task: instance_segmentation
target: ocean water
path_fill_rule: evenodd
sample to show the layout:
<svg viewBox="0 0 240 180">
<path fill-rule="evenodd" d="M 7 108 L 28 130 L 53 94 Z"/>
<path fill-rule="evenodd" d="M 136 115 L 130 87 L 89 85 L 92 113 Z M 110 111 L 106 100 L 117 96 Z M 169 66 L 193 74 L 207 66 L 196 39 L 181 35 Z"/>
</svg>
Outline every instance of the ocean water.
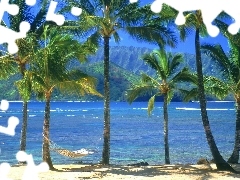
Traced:
<svg viewBox="0 0 240 180">
<path fill-rule="evenodd" d="M 163 127 L 163 111 L 161 102 L 155 103 L 155 108 L 150 118 L 147 113 L 147 102 L 135 102 L 131 105 L 125 102 L 111 102 L 111 154 L 110 163 L 124 165 L 144 161 L 150 164 L 164 164 Z M 54 164 L 85 163 L 96 163 L 101 161 L 102 149 L 103 142 L 102 138 L 103 130 L 103 102 L 51 102 L 51 109 L 50 132 L 50 139 L 60 146 L 70 150 L 78 150 L 83 148 L 94 151 L 94 154 L 89 155 L 82 158 L 73 159 L 62 156 L 54 152 L 51 152 L 52 159 Z M 187 103 L 173 102 L 168 106 L 169 114 L 169 134 L 170 156 L 171 163 L 196 163 L 198 159 L 203 158 L 212 159 L 203 128 L 200 114 L 199 103 L 195 102 Z M 208 114 L 213 134 L 219 150 L 226 160 L 231 154 L 234 142 L 235 118 L 234 102 L 208 102 Z M 8 162 L 12 164 L 17 163 L 15 155 L 19 149 L 22 114 L 22 102 L 10 102 L 10 108 L 5 112 L 0 112 L 0 125 L 7 126 L 7 121 L 10 116 L 16 116 L 20 119 L 20 123 L 16 129 L 16 135 L 12 137 L 0 133 L 0 163 L 4 162 Z M 27 139 L 27 153 L 32 154 L 36 163 L 41 162 L 42 132 L 44 113 L 44 102 L 30 102 L 28 107 L 29 115 Z"/>
</svg>

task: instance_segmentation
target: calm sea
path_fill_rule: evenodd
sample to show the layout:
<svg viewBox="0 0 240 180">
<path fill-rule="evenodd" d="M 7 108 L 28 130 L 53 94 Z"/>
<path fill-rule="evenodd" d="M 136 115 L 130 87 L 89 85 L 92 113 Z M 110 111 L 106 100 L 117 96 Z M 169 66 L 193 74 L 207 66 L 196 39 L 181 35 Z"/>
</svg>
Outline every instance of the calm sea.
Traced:
<svg viewBox="0 0 240 180">
<path fill-rule="evenodd" d="M 163 131 L 163 114 L 162 103 L 155 103 L 155 108 L 151 117 L 147 115 L 147 102 L 136 102 L 131 105 L 124 102 L 111 102 L 111 164 L 125 164 L 145 161 L 151 164 L 164 164 Z M 81 161 L 85 163 L 96 163 L 101 160 L 103 140 L 102 141 L 103 127 L 103 102 L 51 102 L 50 139 L 63 148 L 71 150 L 78 150 L 83 148 L 94 151 L 94 154 L 82 158 L 74 159 L 66 158 L 54 152 L 50 153 L 54 164 L 73 163 L 78 163 Z M 196 163 L 199 158 L 206 158 L 211 159 L 211 154 L 208 147 L 202 125 L 199 106 L 198 102 L 188 103 L 178 103 L 172 102 L 169 106 L 169 133 L 170 157 L 171 163 Z M 224 158 L 227 159 L 230 155 L 233 148 L 235 124 L 235 111 L 233 102 L 208 102 L 208 108 L 209 118 L 213 134 L 218 147 Z M 29 118 L 27 140 L 27 152 L 32 154 L 37 164 L 41 161 L 42 131 L 44 112 L 44 102 L 30 102 L 28 107 L 29 111 Z M 12 137 L 0 133 L 0 162 L 17 163 L 15 155 L 19 148 L 21 123 L 16 127 L 16 135 Z M 7 126 L 7 121 L 10 116 L 18 116 L 21 122 L 22 117 L 22 102 L 10 102 L 10 106 L 7 112 L 0 112 L 0 125 Z"/>
</svg>

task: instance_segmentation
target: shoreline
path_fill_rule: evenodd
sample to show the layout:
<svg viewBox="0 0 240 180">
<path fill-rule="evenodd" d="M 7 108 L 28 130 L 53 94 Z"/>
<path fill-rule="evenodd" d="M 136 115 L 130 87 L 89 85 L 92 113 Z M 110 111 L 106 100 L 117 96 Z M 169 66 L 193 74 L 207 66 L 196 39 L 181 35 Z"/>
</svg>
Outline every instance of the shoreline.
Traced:
<svg viewBox="0 0 240 180">
<path fill-rule="evenodd" d="M 172 180 L 199 180 L 208 179 L 229 180 L 233 179 L 240 178 L 240 174 L 236 174 L 226 171 L 217 171 L 215 164 L 205 165 L 174 164 L 172 165 L 156 165 L 142 166 L 138 167 L 132 166 L 112 165 L 106 166 L 98 164 L 85 164 L 83 165 L 70 164 L 66 165 L 53 165 L 58 170 L 54 171 L 41 172 L 38 174 L 39 180 L 83 180 L 88 179 L 119 180 L 125 180 L 129 179 L 142 180 L 157 180 L 161 179 Z M 14 180 L 20 180 L 23 174 L 26 167 L 25 165 L 21 166 L 12 166 L 8 178 Z M 232 167 L 240 172 L 240 164 L 232 165 Z"/>
</svg>

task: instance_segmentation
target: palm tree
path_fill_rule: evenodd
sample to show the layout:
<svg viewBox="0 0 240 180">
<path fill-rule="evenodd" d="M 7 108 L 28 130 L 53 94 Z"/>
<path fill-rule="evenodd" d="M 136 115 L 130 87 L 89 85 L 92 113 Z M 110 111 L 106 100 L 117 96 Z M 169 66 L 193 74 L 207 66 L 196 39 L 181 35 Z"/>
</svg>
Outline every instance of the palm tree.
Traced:
<svg viewBox="0 0 240 180">
<path fill-rule="evenodd" d="M 149 115 L 150 115 L 154 107 L 155 96 L 163 96 L 164 100 L 163 108 L 164 126 L 164 136 L 165 158 L 165 164 L 170 164 L 169 150 L 168 135 L 168 111 L 167 106 L 170 102 L 174 94 L 178 89 L 178 84 L 185 81 L 188 82 L 194 82 L 196 78 L 189 72 L 187 68 L 181 68 L 183 60 L 183 56 L 181 54 L 171 55 L 173 54 L 168 54 L 163 50 L 155 50 L 151 53 L 143 55 L 143 61 L 151 67 L 156 73 L 156 77 L 152 77 L 142 72 L 142 77 L 141 81 L 133 85 L 133 86 L 128 92 L 127 100 L 131 103 L 139 96 L 144 95 L 150 92 L 154 92 L 154 95 L 149 99 L 148 106 L 148 111 Z"/>
<path fill-rule="evenodd" d="M 67 34 L 64 34 L 53 28 L 48 29 L 49 26 L 46 26 L 40 42 L 40 47 L 36 49 L 33 57 L 33 61 L 30 65 L 30 67 L 25 73 L 24 79 L 18 83 L 23 84 L 31 82 L 29 88 L 34 91 L 37 95 L 37 97 L 44 99 L 46 101 L 43 128 L 43 145 L 42 149 L 43 155 L 43 161 L 47 162 L 50 168 L 50 169 L 54 169 L 50 155 L 49 145 L 50 111 L 50 102 L 52 93 L 54 89 L 58 89 L 62 92 L 72 93 L 73 92 L 83 95 L 86 93 L 101 96 L 95 89 L 96 80 L 89 76 L 78 70 L 67 70 L 67 63 L 73 59 L 77 59 L 83 62 L 86 60 L 86 56 L 92 51 L 92 47 L 89 47 L 88 44 L 81 44 L 71 36 Z"/>
<path fill-rule="evenodd" d="M 6 79 L 15 74 L 16 74 L 17 70 L 17 68 L 16 63 L 15 63 L 12 55 L 8 53 L 4 46 L 1 46 L 0 55 L 0 69 L 1 73 L 0 74 L 0 79 Z"/>
<path fill-rule="evenodd" d="M 154 21 L 153 15 L 151 11 L 149 6 L 142 7 L 140 8 L 138 3 L 129 4 L 129 0 L 72 0 L 71 3 L 76 5 L 81 4 L 81 7 L 83 10 L 82 14 L 79 19 L 77 29 L 74 30 L 85 29 L 89 30 L 89 36 L 92 42 L 96 42 L 100 43 L 103 38 L 104 54 L 104 124 L 103 139 L 102 164 L 109 165 L 110 151 L 110 103 L 109 60 L 109 44 L 110 38 L 114 37 L 113 38 L 115 42 L 119 42 L 121 38 L 119 32 L 121 31 L 129 34 L 133 38 L 139 41 L 152 42 L 160 46 L 163 46 L 167 44 L 174 46 L 176 44 L 176 40 L 174 32 L 170 31 L 168 27 L 165 26 L 166 24 L 161 23 L 164 18 L 155 18 L 162 21 Z"/>
<path fill-rule="evenodd" d="M 210 125 L 206 108 L 206 99 L 205 94 L 204 81 L 202 69 L 202 63 L 200 46 L 200 35 L 205 36 L 207 36 L 207 33 L 206 28 L 203 22 L 202 15 L 200 10 L 196 11 L 190 12 L 187 12 L 185 15 L 186 21 L 184 25 L 180 26 L 179 25 L 181 39 L 185 40 L 186 37 L 191 30 L 194 30 L 195 36 L 195 45 L 196 65 L 198 81 L 198 95 L 200 103 L 201 113 L 203 126 L 205 131 L 207 141 L 210 148 L 210 150 L 214 159 L 218 170 L 228 170 L 234 172 L 236 172 L 223 158 L 220 153 L 215 142 L 211 129 Z"/>
<path fill-rule="evenodd" d="M 34 10 L 30 7 L 26 5 L 25 0 L 10 0 L 10 3 L 18 5 L 20 10 L 17 16 L 8 16 L 8 23 L 5 23 L 5 27 L 8 24 L 9 28 L 15 31 L 19 31 L 19 26 L 22 21 L 26 21 L 31 22 L 31 27 L 29 32 L 26 38 L 19 39 L 15 42 L 18 45 L 19 51 L 15 54 L 9 58 L 13 60 L 17 63 L 19 71 L 22 76 L 22 80 L 24 78 L 27 67 L 32 61 L 33 49 L 36 45 L 36 44 L 44 30 L 44 25 L 48 24 L 54 26 L 56 25 L 52 22 L 46 22 L 46 15 L 48 11 L 49 3 L 51 3 L 47 0 L 42 0 L 37 2 L 37 5 L 42 8 L 38 11 Z M 25 151 L 26 149 L 27 126 L 28 118 L 28 112 L 27 114 L 28 106 L 28 102 L 31 96 L 31 92 L 28 92 L 30 86 L 22 86 L 17 82 L 17 86 L 22 98 L 23 102 L 23 116 L 21 133 L 20 146 L 20 151 Z M 68 3 L 65 2 L 65 6 L 61 9 L 64 13 L 64 8 L 68 7 Z"/>
<path fill-rule="evenodd" d="M 18 66 L 19 71 L 22 76 L 22 78 L 24 78 L 27 67 L 31 60 L 31 55 L 34 47 L 40 34 L 41 34 L 43 24 L 45 23 L 45 17 L 47 13 L 48 7 L 48 3 L 50 3 L 46 0 L 42 0 L 38 2 L 39 4 L 42 8 L 37 13 L 35 9 L 34 12 L 30 7 L 26 5 L 25 0 L 11 0 L 10 3 L 17 4 L 18 4 L 20 10 L 17 16 L 8 16 L 8 23 L 4 24 L 9 24 L 9 28 L 15 31 L 18 31 L 20 23 L 23 21 L 27 21 L 31 22 L 31 27 L 29 33 L 28 33 L 26 38 L 18 39 L 16 42 L 17 46 L 18 44 L 19 51 L 11 57 L 15 62 Z M 29 100 L 31 96 L 31 92 L 27 92 L 28 88 L 27 87 L 24 91 L 24 87 L 20 88 L 19 84 L 17 86 L 19 89 L 23 101 L 23 116 L 21 132 L 20 147 L 21 152 L 26 150 L 26 143 L 28 115 L 27 111 L 28 109 L 28 100 Z"/>
<path fill-rule="evenodd" d="M 224 51 L 221 45 L 212 45 L 208 44 L 202 45 L 202 48 L 204 52 L 205 53 L 211 57 L 214 61 L 217 61 L 220 66 L 223 73 L 223 79 L 225 80 L 218 80 L 216 84 L 219 88 L 219 92 L 218 90 L 217 94 L 221 94 L 222 98 L 223 98 L 230 94 L 234 96 L 235 100 L 236 112 L 236 122 L 235 137 L 235 141 L 233 151 L 229 159 L 228 160 L 229 163 L 238 163 L 239 158 L 240 138 L 240 93 L 239 89 L 240 79 L 239 80 L 240 74 L 240 47 L 238 42 L 240 37 L 240 33 L 236 34 L 237 35 L 232 35 L 226 31 L 228 26 L 228 25 L 223 22 L 218 21 L 218 25 L 220 25 L 221 29 L 221 31 L 225 31 L 224 36 L 228 39 L 228 43 L 230 48 L 229 52 L 224 52 Z"/>
</svg>

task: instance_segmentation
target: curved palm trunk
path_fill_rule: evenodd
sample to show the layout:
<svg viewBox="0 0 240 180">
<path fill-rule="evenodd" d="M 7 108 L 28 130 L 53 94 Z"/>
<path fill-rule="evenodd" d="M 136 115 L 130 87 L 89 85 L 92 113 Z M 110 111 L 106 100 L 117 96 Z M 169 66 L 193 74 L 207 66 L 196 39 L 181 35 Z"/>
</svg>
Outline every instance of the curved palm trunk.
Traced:
<svg viewBox="0 0 240 180">
<path fill-rule="evenodd" d="M 236 119 L 235 140 L 234 148 L 232 154 L 228 160 L 229 163 L 233 163 L 237 164 L 239 159 L 240 142 L 240 101 L 237 101 L 236 104 Z"/>
<path fill-rule="evenodd" d="M 211 152 L 216 164 L 218 170 L 225 170 L 229 171 L 236 172 L 222 157 L 217 147 L 213 136 L 211 131 L 210 124 L 208 118 L 206 107 L 206 100 L 204 88 L 203 74 L 202 69 L 202 65 L 200 47 L 199 28 L 196 29 L 195 40 L 196 62 L 197 71 L 198 81 L 198 90 L 200 105 L 201 111 L 202 121 L 206 136 L 208 144 L 210 148 Z"/>
<path fill-rule="evenodd" d="M 51 158 L 50 154 L 49 143 L 49 134 L 50 118 L 50 95 L 51 95 L 50 93 L 46 93 L 45 98 L 46 96 L 45 113 L 44 117 L 43 132 L 43 137 L 44 135 L 43 140 L 42 151 L 42 155 L 43 161 L 47 163 L 48 164 L 50 169 L 52 170 L 54 169 Z"/>
<path fill-rule="evenodd" d="M 28 115 L 27 111 L 28 107 L 28 102 L 25 102 L 24 100 L 23 105 L 23 116 L 22 127 L 21 132 L 20 147 L 20 151 L 25 151 L 26 149 L 26 142 L 27 126 L 27 113 Z"/>
<path fill-rule="evenodd" d="M 164 114 L 164 140 L 165 156 L 165 164 L 170 164 L 169 150 L 168 135 L 168 116 L 167 101 L 167 94 L 164 94 L 164 104 L 163 108 Z"/>
<path fill-rule="evenodd" d="M 102 164 L 109 165 L 110 153 L 110 98 L 109 73 L 109 37 L 104 37 L 104 129 L 103 136 L 104 142 L 103 146 L 102 159 Z"/>
</svg>

